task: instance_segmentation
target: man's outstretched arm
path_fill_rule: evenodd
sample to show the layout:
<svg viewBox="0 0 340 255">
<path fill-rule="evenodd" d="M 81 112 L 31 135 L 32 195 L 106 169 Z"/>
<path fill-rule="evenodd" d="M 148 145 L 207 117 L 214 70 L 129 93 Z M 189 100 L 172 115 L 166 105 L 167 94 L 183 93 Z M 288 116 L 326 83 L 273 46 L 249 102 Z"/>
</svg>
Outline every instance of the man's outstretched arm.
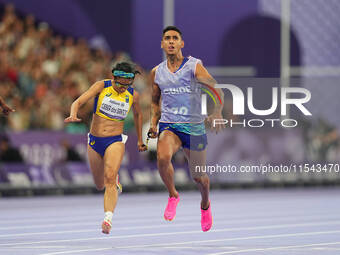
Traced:
<svg viewBox="0 0 340 255">
<path fill-rule="evenodd" d="M 0 106 L 2 109 L 3 114 L 6 116 L 10 115 L 9 114 L 9 113 L 14 112 L 15 112 L 15 110 L 8 106 L 4 101 L 0 95 Z"/>
<path fill-rule="evenodd" d="M 195 76 L 198 82 L 206 85 L 216 91 L 219 97 L 220 98 L 215 101 L 217 102 L 214 108 L 213 112 L 207 119 L 210 124 L 212 123 L 213 119 L 222 119 L 222 112 L 224 104 L 224 94 L 221 88 L 214 88 L 217 83 L 215 79 L 213 78 L 202 64 L 198 63 L 196 67 L 196 69 Z M 212 128 L 217 132 L 221 130 L 221 129 L 225 127 L 221 125 L 217 125 L 217 126 Z"/>
</svg>

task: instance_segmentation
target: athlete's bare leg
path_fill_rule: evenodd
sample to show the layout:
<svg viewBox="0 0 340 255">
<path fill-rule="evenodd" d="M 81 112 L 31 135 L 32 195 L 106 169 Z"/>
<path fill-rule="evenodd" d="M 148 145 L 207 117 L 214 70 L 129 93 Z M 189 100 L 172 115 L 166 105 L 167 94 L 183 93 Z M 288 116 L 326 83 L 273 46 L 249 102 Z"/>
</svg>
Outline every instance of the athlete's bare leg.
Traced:
<svg viewBox="0 0 340 255">
<path fill-rule="evenodd" d="M 104 183 L 105 187 L 104 202 L 104 212 L 113 212 L 116 206 L 117 201 L 118 197 L 118 192 L 116 182 L 118 173 L 123 157 L 125 151 L 125 147 L 124 143 L 120 142 L 115 142 L 108 147 L 105 152 L 104 157 Z"/>
<path fill-rule="evenodd" d="M 170 131 L 164 130 L 160 135 L 158 139 L 157 150 L 157 160 L 159 172 L 162 179 L 167 188 L 169 193 L 169 197 L 178 197 L 178 193 L 175 187 L 174 180 L 174 170 L 173 166 L 171 162 L 172 156 L 177 152 L 181 145 L 181 142 L 177 135 Z"/>
<path fill-rule="evenodd" d="M 104 207 L 105 217 L 104 221 L 102 225 L 103 233 L 109 234 L 111 227 L 111 221 L 112 215 L 116 206 L 118 198 L 117 183 L 117 177 L 118 173 L 123 157 L 125 150 L 125 144 L 121 142 L 117 142 L 110 145 L 106 150 L 103 158 L 95 151 L 88 145 L 88 156 L 91 170 L 94 180 L 97 189 L 102 190 L 105 186 L 104 201 Z"/>
<path fill-rule="evenodd" d="M 104 161 L 102 157 L 88 145 L 88 158 L 90 167 L 95 185 L 98 190 L 103 190 L 104 188 Z"/>
<path fill-rule="evenodd" d="M 201 194 L 202 199 L 201 202 L 201 225 L 202 231 L 206 232 L 210 230 L 212 226 L 212 216 L 210 203 L 209 199 L 209 195 L 210 183 L 209 178 L 207 174 L 200 171 L 201 167 L 206 164 L 206 150 L 200 151 L 195 151 L 187 149 L 184 149 L 186 155 L 188 159 L 190 171 L 193 179 L 196 182 Z"/>
<path fill-rule="evenodd" d="M 200 151 L 195 151 L 185 148 L 184 151 L 188 160 L 190 172 L 192 177 L 197 184 L 198 187 L 200 191 L 202 199 L 201 204 L 201 209 L 205 209 L 209 207 L 209 195 L 210 183 L 209 178 L 207 174 L 197 170 L 196 166 L 200 166 L 199 170 L 200 168 L 206 164 L 206 150 Z"/>
</svg>

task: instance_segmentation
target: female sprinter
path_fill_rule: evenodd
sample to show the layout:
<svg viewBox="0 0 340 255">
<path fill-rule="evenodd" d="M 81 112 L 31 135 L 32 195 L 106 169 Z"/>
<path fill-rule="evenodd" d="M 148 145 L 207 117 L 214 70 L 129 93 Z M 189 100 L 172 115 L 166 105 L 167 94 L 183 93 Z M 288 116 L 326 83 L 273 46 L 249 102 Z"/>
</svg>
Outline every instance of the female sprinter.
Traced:
<svg viewBox="0 0 340 255">
<path fill-rule="evenodd" d="M 112 71 L 113 75 L 113 80 L 103 80 L 95 83 L 77 99 L 73 102 L 71 107 L 70 116 L 65 119 L 65 123 L 72 122 L 78 122 L 82 120 L 77 117 L 78 109 L 89 100 L 94 98 L 94 112 L 90 132 L 88 135 L 88 157 L 90 166 L 97 189 L 101 190 L 105 188 L 104 199 L 104 210 L 105 214 L 102 226 L 102 232 L 109 235 L 112 225 L 112 217 L 118 198 L 118 192 L 117 187 L 121 192 L 121 185 L 119 184 L 118 173 L 124 153 L 127 136 L 123 134 L 124 121 L 132 105 L 134 116 L 134 120 L 137 132 L 138 140 L 138 151 L 145 151 L 146 147 L 142 141 L 142 116 L 139 103 L 139 97 L 137 92 L 131 87 L 136 73 L 138 73 L 130 63 L 123 62 L 117 64 Z"/>
</svg>

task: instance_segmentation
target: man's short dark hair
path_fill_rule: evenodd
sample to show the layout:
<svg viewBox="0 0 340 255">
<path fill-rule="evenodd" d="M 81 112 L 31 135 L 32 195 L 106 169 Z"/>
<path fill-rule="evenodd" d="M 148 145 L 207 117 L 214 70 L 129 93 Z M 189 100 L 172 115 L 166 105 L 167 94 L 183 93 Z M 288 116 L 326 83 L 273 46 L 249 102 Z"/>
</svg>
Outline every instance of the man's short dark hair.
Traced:
<svg viewBox="0 0 340 255">
<path fill-rule="evenodd" d="M 161 35 L 165 36 L 163 35 L 168 31 L 175 31 L 179 33 L 182 39 L 182 32 L 175 26 L 167 26 L 167 27 L 163 29 L 163 34 Z"/>
<path fill-rule="evenodd" d="M 139 71 L 135 69 L 135 64 L 127 62 L 120 62 L 119 64 L 118 62 L 112 70 L 112 74 L 115 70 L 123 71 L 127 73 L 132 73 L 137 74 L 141 73 Z"/>
</svg>

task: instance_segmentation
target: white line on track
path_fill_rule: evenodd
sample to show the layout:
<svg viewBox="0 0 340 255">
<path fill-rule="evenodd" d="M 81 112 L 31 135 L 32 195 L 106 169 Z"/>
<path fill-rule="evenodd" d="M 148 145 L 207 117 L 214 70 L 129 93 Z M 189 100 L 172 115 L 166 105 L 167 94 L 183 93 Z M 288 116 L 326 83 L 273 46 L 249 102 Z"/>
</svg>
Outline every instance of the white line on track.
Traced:
<svg viewBox="0 0 340 255">
<path fill-rule="evenodd" d="M 340 242 L 334 242 L 332 243 L 323 243 L 311 244 L 299 245 L 285 246 L 271 247 L 265 248 L 261 248 L 247 249 L 235 251 L 230 251 L 215 253 L 210 253 L 206 255 L 217 255 L 230 254 L 234 254 L 248 252 L 266 251 L 273 250 L 291 249 L 296 248 L 302 248 L 318 246 L 332 245 L 336 244 L 340 244 Z"/>
<path fill-rule="evenodd" d="M 93 219 L 96 217 L 91 217 L 85 216 L 85 217 L 73 215 L 66 215 L 64 216 L 60 216 L 38 217 L 31 216 L 30 219 L 24 219 L 20 218 L 3 220 L 0 221 L 0 224 L 5 224 L 32 223 L 40 223 L 46 220 L 47 222 L 51 222 L 51 219 L 55 219 L 52 221 L 56 222 L 63 221 L 61 222 L 68 221 L 73 222 L 75 218 L 76 219 L 87 220 Z M 31 218 L 33 217 L 34 219 Z"/>
<path fill-rule="evenodd" d="M 151 247 L 167 247 L 171 245 L 175 246 L 185 244 L 201 243 L 216 242 L 225 241 L 246 240 L 257 239 L 278 238 L 285 237 L 306 236 L 328 234 L 340 233 L 340 231 L 327 231 L 323 232 L 309 232 L 297 233 L 287 234 L 275 235 L 255 236 L 236 238 L 223 239 L 209 240 L 196 241 L 177 243 L 168 243 L 148 245 L 129 246 L 113 247 L 102 248 L 88 249 L 77 250 L 45 253 L 39 255 L 51 255 L 66 254 L 79 253 L 95 251 L 113 250 L 122 249 L 144 248 Z M 283 245 L 282 247 L 277 247 L 258 249 L 251 249 L 235 251 L 230 251 L 219 254 L 227 254 L 244 252 L 253 251 L 262 251 L 265 249 L 282 249 Z M 340 242 L 335 242 L 331 243 L 311 244 L 306 246 L 315 245 L 313 246 L 320 245 L 324 245 L 339 244 Z M 291 248 L 297 248 L 295 247 L 288 247 Z M 307 245 L 301 245 L 303 247 Z M 201 249 L 198 246 L 197 249 Z M 181 248 L 183 247 L 178 247 Z"/>
<path fill-rule="evenodd" d="M 63 217 L 51 217 L 48 219 L 48 223 L 50 223 L 52 218 L 53 218 L 54 225 L 59 225 L 59 223 L 64 224 L 65 222 L 69 222 L 73 223 L 76 222 L 93 221 L 100 219 L 101 221 L 103 213 L 101 211 L 97 218 L 96 216 L 92 217 L 78 217 L 70 215 L 71 216 Z M 161 219 L 162 215 L 160 213 L 159 215 L 155 215 L 153 219 L 143 217 L 139 217 L 139 218 L 132 216 L 130 217 L 131 219 L 126 220 L 130 216 L 118 217 L 114 217 L 113 219 L 113 223 L 116 222 L 120 222 L 124 220 L 124 224 L 143 222 L 155 222 L 155 218 Z M 3 223 L 0 222 L 0 224 L 5 224 L 16 225 L 24 223 L 32 223 L 30 224 L 38 223 L 38 224 L 43 222 L 44 223 L 41 219 L 36 219 L 24 220 L 15 219 L 11 220 L 3 221 Z M 187 218 L 188 219 L 196 218 L 191 215 L 193 214 L 188 214 L 186 215 L 181 215 L 181 220 L 187 222 Z M 15 229 L 15 227 L 0 227 L 0 230 L 5 229 Z M 148 217 L 153 217 L 149 215 L 148 215 Z M 17 227 L 21 229 L 22 227 L 21 227 Z M 31 226 L 27 226 L 30 227 L 33 225 L 29 225 Z M 26 226 L 22 226 L 24 227 L 28 227 Z"/>
<path fill-rule="evenodd" d="M 100 217 L 78 217 L 70 215 L 64 216 L 59 216 L 55 217 L 43 218 L 40 217 L 35 219 L 11 219 L 0 221 L 0 225 L 5 224 L 16 225 L 24 223 L 44 223 L 44 220 L 48 220 L 47 223 L 50 223 L 52 218 L 55 224 L 63 224 L 66 222 L 72 222 L 70 223 L 89 221 L 94 221 L 102 218 Z M 124 215 L 124 217 L 116 216 L 113 219 L 113 223 L 122 221 L 126 224 L 138 222 L 153 222 L 156 220 L 143 217 L 138 218 L 131 216 L 132 219 L 125 220 L 130 217 Z M 250 217 L 259 219 L 264 218 L 268 218 L 266 214 L 260 213 L 256 214 L 247 214 L 235 216 L 230 215 L 228 218 L 230 221 L 237 220 L 242 220 Z M 280 217 L 289 217 L 296 218 L 300 216 L 303 217 L 307 217 L 305 212 L 280 215 L 272 211 L 271 216 Z M 195 215 L 191 214 L 181 214 L 181 218 L 179 220 L 187 222 L 189 218 L 189 220 L 194 218 L 195 220 Z M 339 214 L 330 215 L 329 213 L 324 213 L 320 212 L 313 214 L 307 214 L 311 217 L 323 215 L 327 215 L 329 217 L 339 217 Z M 13 227 L 0 227 L 0 230 L 5 229 L 9 229 L 11 228 L 16 229 Z M 214 215 L 220 215 L 221 213 L 214 211 Z M 153 216 L 160 218 L 162 217 L 161 213 L 158 215 Z M 21 226 L 17 228 L 28 227 L 26 226 Z M 198 215 L 197 213 L 197 217 L 201 217 Z M 99 214 L 102 215 L 102 212 Z M 31 227 L 32 225 L 28 226 Z"/>
<path fill-rule="evenodd" d="M 67 251 L 57 252 L 41 254 L 42 255 L 50 255 L 63 254 L 80 253 L 94 251 L 99 251 L 110 250 L 114 250 L 113 246 L 108 248 L 101 248 L 91 249 L 87 249 L 72 251 Z"/>
<path fill-rule="evenodd" d="M 331 250 L 329 251 L 335 250 L 333 251 L 337 250 L 340 250 L 340 248 L 330 247 L 321 247 L 319 248 L 312 248 L 312 250 Z"/>
<path fill-rule="evenodd" d="M 51 224 L 42 224 L 25 226 L 21 226 L 20 227 L 20 223 L 16 223 L 19 224 L 19 225 L 14 227 L 0 227 L 0 231 L 3 230 L 14 230 L 18 229 L 21 230 L 25 229 L 44 228 L 62 227 L 66 226 L 69 227 L 82 225 L 80 226 L 92 226 L 94 227 L 98 225 L 99 224 L 95 224 L 94 220 L 91 220 L 94 222 L 88 223 L 81 221 L 76 222 L 78 223 L 69 223 Z"/>
<path fill-rule="evenodd" d="M 210 246 L 203 247 L 201 245 L 198 249 L 197 245 L 196 247 L 188 246 L 163 246 L 160 248 L 165 249 L 194 249 L 198 250 L 197 249 L 201 250 L 204 249 L 210 250 L 213 248 Z M 239 249 L 239 247 L 233 246 L 220 246 L 217 248 L 221 249 L 225 249 L 234 250 Z"/>
<path fill-rule="evenodd" d="M 294 237 L 301 236 L 311 236 L 316 235 L 333 234 L 340 233 L 340 229 L 335 231 L 309 232 L 303 232 L 288 234 L 270 235 L 256 236 L 258 235 L 253 236 L 243 237 L 233 238 L 217 239 L 205 240 L 191 241 L 172 243 L 163 243 L 155 244 L 143 245 L 127 246 L 123 246 L 113 247 L 117 249 L 119 248 L 122 249 L 140 248 L 155 247 L 160 248 L 158 247 L 171 246 L 169 245 L 175 246 L 193 244 L 211 243 L 216 242 L 236 241 L 243 240 L 265 239 L 270 238 Z M 46 255 L 48 254 L 43 254 Z"/>
<path fill-rule="evenodd" d="M 86 249 L 91 249 L 91 246 L 72 246 L 74 245 L 66 246 L 62 245 L 58 246 L 49 246 L 45 245 L 43 246 L 21 246 L 11 247 L 1 248 L 0 252 L 1 251 L 7 250 L 11 251 L 17 249 L 17 250 L 24 249 L 57 249 L 67 249 L 76 248 L 83 249 L 88 248 Z M 197 247 L 186 246 L 176 247 L 171 246 L 169 247 L 165 247 L 164 245 L 163 249 L 197 249 Z M 239 249 L 239 247 L 233 246 L 219 246 L 219 248 L 224 249 L 228 249 L 232 250 Z M 211 247 L 199 247 L 199 249 L 206 249 L 211 250 Z M 113 247 L 109 247 L 112 249 L 113 249 Z"/>
<path fill-rule="evenodd" d="M 69 249 L 70 247 L 71 246 L 59 245 L 40 245 L 38 246 L 21 246 L 11 247 L 1 248 L 1 250 L 5 250 L 5 249 L 9 250 L 20 249 L 53 249 L 57 248 L 62 249 L 62 248 Z M 80 246 L 77 248 L 83 248 L 81 249 L 87 248 L 84 246 Z M 72 248 L 75 248 L 75 246 L 72 246 Z M 91 248 L 92 247 L 87 247 L 89 248 Z"/>
<path fill-rule="evenodd" d="M 126 235 L 116 236 L 103 237 L 83 238 L 75 239 L 53 240 L 40 241 L 32 242 L 12 243 L 8 243 L 0 244 L 0 246 L 25 245 L 47 243 L 69 242 L 78 241 L 100 240 L 107 239 L 119 239 L 132 238 L 147 237 L 164 236 L 179 235 L 194 234 L 198 234 L 203 233 L 200 231 L 185 231 L 181 232 L 167 232 L 143 234 Z M 230 228 L 216 229 L 209 231 L 212 232 L 218 233 L 221 232 L 241 231 L 246 230 L 255 230 L 276 229 L 294 227 L 320 226 L 325 225 L 333 225 L 340 224 L 340 221 L 328 221 L 330 222 L 318 223 L 314 223 L 292 224 L 272 225 L 257 227 Z M 334 232 L 340 232 L 340 230 Z M 318 233 L 323 233 L 322 231 Z"/>
<path fill-rule="evenodd" d="M 246 219 L 241 221 L 237 221 L 223 218 L 223 220 L 217 220 L 214 217 L 214 221 L 216 225 L 224 223 L 228 223 L 228 226 L 232 225 L 250 223 L 254 222 L 256 223 L 260 222 L 281 221 L 300 220 L 298 221 L 305 220 L 315 220 L 320 223 L 323 219 L 319 217 L 312 216 L 312 217 L 308 216 L 304 216 L 302 219 L 294 216 L 295 217 L 284 217 L 266 218 L 260 219 L 256 218 L 252 219 Z M 6 227 L 0 228 L 0 230 L 14 230 L 18 229 L 22 230 L 24 229 L 45 228 L 62 227 L 64 226 L 69 227 L 82 225 L 80 226 L 89 226 L 96 227 L 99 225 L 96 223 L 89 223 L 79 222 L 77 223 L 51 224 L 46 224 L 26 226 Z M 189 223 L 183 223 L 177 224 L 178 220 L 175 225 L 170 223 L 165 225 L 153 225 L 143 226 L 125 227 L 121 227 L 121 225 L 128 225 L 129 221 L 125 221 L 117 224 L 113 221 L 113 225 L 120 230 L 142 229 L 162 227 L 167 227 L 172 226 L 176 227 L 189 226 L 193 226 L 197 225 L 197 219 L 191 221 L 185 220 Z M 337 215 L 332 218 L 327 215 L 326 221 L 333 220 L 339 220 L 339 216 Z M 0 236 L 1 237 L 8 237 L 12 234 L 4 234 Z M 154 222 L 156 220 L 148 219 L 149 222 Z M 145 223 L 147 220 L 140 220 L 141 223 Z M 24 233 L 21 235 L 25 235 L 29 233 Z M 52 230 L 50 233 L 54 233 Z M 59 230 L 55 232 L 60 232 Z M 34 234 L 34 233 L 28 232 Z"/>
<path fill-rule="evenodd" d="M 43 235 L 59 234 L 76 233 L 84 233 L 97 231 L 97 232 L 101 231 L 99 228 L 97 229 L 90 229 L 76 230 L 58 231 L 48 232 L 44 232 L 26 233 L 16 234 L 0 235 L 0 239 L 1 238 L 17 237 L 24 236 Z"/>
</svg>

